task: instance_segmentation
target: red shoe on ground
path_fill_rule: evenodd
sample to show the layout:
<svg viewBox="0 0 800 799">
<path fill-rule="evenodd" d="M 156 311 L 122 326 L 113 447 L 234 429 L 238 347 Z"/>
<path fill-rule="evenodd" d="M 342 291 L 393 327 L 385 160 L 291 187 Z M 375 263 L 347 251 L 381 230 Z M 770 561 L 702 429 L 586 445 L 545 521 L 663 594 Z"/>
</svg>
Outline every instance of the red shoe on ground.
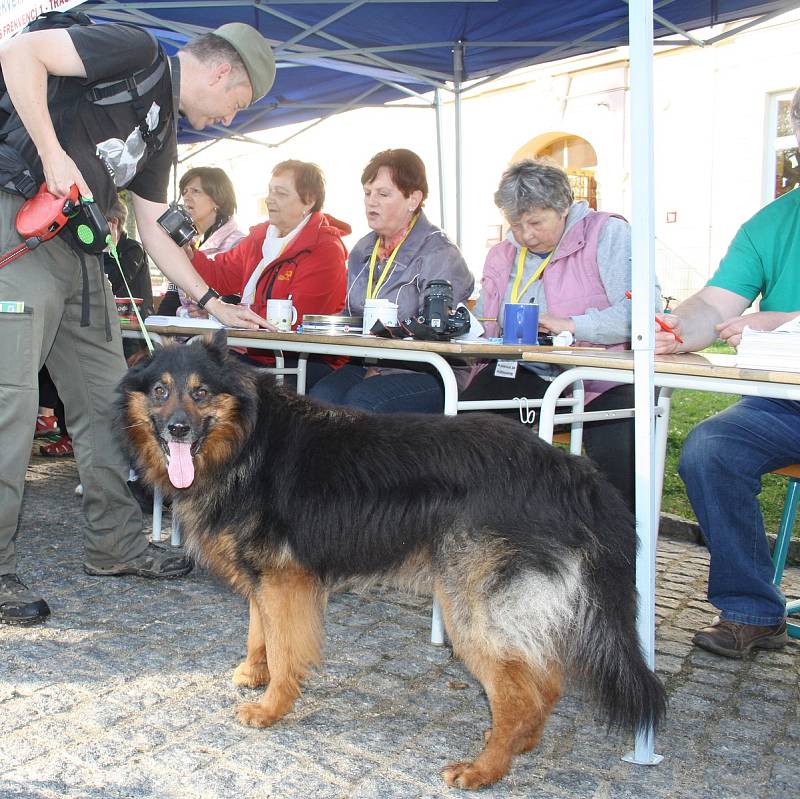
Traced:
<svg viewBox="0 0 800 799">
<path fill-rule="evenodd" d="M 74 451 L 72 441 L 69 436 L 62 436 L 56 441 L 39 446 L 40 454 L 45 457 L 69 457 L 74 455 Z"/>
<path fill-rule="evenodd" d="M 35 437 L 43 437 L 54 433 L 58 433 L 58 425 L 56 415 L 45 416 L 39 413 L 37 416 L 35 428 Z"/>
</svg>

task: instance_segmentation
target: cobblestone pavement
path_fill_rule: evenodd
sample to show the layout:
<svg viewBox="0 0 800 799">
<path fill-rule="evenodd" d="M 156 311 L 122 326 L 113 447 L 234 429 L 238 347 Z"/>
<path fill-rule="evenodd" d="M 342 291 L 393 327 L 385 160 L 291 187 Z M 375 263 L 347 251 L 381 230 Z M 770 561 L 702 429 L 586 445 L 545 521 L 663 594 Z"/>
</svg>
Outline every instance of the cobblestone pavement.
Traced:
<svg viewBox="0 0 800 799">
<path fill-rule="evenodd" d="M 447 649 L 429 644 L 429 602 L 380 589 L 365 596 L 334 595 L 328 612 L 325 662 L 290 715 L 272 729 L 243 728 L 234 717 L 235 704 L 258 694 L 231 684 L 230 672 L 243 655 L 248 621 L 245 602 L 205 572 L 167 583 L 130 578 L 92 578 L 83 574 L 80 503 L 73 493 L 77 480 L 73 461 L 32 458 L 20 539 L 20 575 L 45 595 L 54 613 L 48 623 L 30 629 L 0 626 L 0 798 L 144 797 L 192 799 L 424 797 L 456 796 L 440 779 L 439 770 L 449 762 L 476 754 L 488 721 L 488 706 L 479 686 Z M 655 745 L 665 760 L 655 767 L 633 766 L 619 759 L 632 744 L 625 734 L 607 733 L 575 685 L 559 703 L 537 751 L 516 758 L 508 778 L 481 793 L 482 797 L 718 799 L 797 799 L 800 793 L 797 757 L 800 747 L 800 648 L 795 641 L 782 653 L 761 652 L 741 662 L 716 657 L 691 647 L 691 633 L 714 615 L 704 598 L 707 553 L 693 544 L 662 538 L 658 551 L 657 668 L 669 692 L 669 718 Z M 800 593 L 800 572 L 795 567 L 786 574 L 787 594 Z"/>
</svg>

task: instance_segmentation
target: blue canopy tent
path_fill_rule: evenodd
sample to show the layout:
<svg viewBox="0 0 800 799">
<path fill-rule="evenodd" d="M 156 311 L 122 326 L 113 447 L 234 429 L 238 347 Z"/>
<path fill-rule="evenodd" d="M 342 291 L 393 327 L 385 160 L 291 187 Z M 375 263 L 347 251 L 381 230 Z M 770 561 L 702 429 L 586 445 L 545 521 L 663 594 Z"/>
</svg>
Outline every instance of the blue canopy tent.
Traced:
<svg viewBox="0 0 800 799">
<path fill-rule="evenodd" d="M 633 268 L 633 340 L 636 401 L 636 516 L 640 543 L 636 572 L 640 600 L 639 634 L 649 665 L 654 666 L 654 607 L 656 516 L 653 427 L 654 249 L 653 185 L 652 58 L 654 45 L 681 44 L 702 46 L 798 6 L 800 2 L 739 0 L 573 0 L 545 4 L 526 0 L 417 0 L 289 1 L 251 0 L 91 0 L 82 7 L 96 19 L 134 22 L 151 28 L 170 47 L 178 46 L 190 36 L 233 20 L 254 24 L 274 43 L 280 72 L 269 95 L 237 118 L 234 130 L 197 132 L 181 128 L 181 141 L 188 142 L 230 134 L 243 137 L 251 131 L 324 117 L 346 109 L 378 105 L 405 97 L 416 103 L 436 106 L 441 89 L 454 93 L 457 127 L 459 123 L 458 103 L 462 93 L 513 69 L 630 43 L 631 144 Z M 651 730 L 637 736 L 630 760 L 644 765 L 658 762 Z M 704 43 L 688 32 L 692 29 L 749 18 L 754 18 Z M 460 158 L 456 152 L 456 209 L 461 195 Z"/>
<path fill-rule="evenodd" d="M 233 135 L 323 117 L 343 109 L 377 106 L 406 97 L 429 106 L 433 100 L 422 96 L 438 88 L 458 92 L 522 66 L 578 55 L 628 43 L 628 3 L 624 0 L 568 0 L 544 4 L 524 0 L 412 0 L 397 3 L 386 0 L 321 1 L 293 0 L 89 0 L 81 8 L 98 20 L 130 21 L 151 28 L 170 50 L 192 36 L 233 20 L 255 25 L 274 46 L 280 71 L 272 91 L 252 108 L 237 115 Z M 748 17 L 777 14 L 799 4 L 785 0 L 662 0 L 657 3 L 654 37 L 669 37 L 660 44 L 703 44 L 687 30 Z M 182 142 L 218 138 L 222 131 L 211 129 L 201 132 L 181 128 Z"/>
<path fill-rule="evenodd" d="M 436 108 L 439 126 L 442 92 L 452 93 L 455 106 L 455 174 L 452 182 L 455 198 L 455 240 L 461 244 L 462 164 L 461 160 L 460 101 L 463 94 L 502 74 L 521 67 L 628 44 L 629 0 L 572 0 L 543 4 L 525 0 L 351 0 L 283 0 L 90 0 L 81 7 L 97 20 L 134 22 L 152 30 L 170 51 L 182 45 L 188 38 L 232 20 L 254 25 L 273 43 L 278 63 L 278 76 L 270 93 L 249 109 L 239 113 L 231 129 L 215 126 L 196 132 L 182 122 L 179 132 L 180 142 L 218 141 L 222 136 L 246 140 L 249 132 L 323 118 L 350 109 L 379 106 L 402 99 L 418 106 Z M 706 42 L 689 33 L 690 29 L 752 17 L 760 21 L 800 5 L 796 0 L 659 0 L 650 26 L 660 45 L 705 45 L 755 23 L 751 20 Z M 445 218 L 444 190 L 440 194 L 442 222 Z M 443 160 L 440 150 L 440 186 L 447 184 L 441 172 Z"/>
</svg>

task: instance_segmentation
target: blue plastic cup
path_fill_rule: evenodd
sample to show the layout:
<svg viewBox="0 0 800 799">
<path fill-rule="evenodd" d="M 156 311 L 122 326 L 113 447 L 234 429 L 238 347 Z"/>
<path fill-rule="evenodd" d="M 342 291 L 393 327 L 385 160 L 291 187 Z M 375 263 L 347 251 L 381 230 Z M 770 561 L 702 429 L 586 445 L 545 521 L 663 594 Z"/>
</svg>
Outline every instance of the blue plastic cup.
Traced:
<svg viewBox="0 0 800 799">
<path fill-rule="evenodd" d="M 538 343 L 538 328 L 539 306 L 532 303 L 509 303 L 504 306 L 503 325 L 503 343 L 515 345 L 534 345 Z"/>
</svg>

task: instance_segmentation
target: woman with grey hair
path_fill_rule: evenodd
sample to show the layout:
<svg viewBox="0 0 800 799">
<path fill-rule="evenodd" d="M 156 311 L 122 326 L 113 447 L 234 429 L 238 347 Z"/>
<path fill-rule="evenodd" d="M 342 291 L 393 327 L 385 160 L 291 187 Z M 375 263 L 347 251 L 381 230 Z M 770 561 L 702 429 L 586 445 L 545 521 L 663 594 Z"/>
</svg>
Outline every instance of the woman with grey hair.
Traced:
<svg viewBox="0 0 800 799">
<path fill-rule="evenodd" d="M 506 303 L 536 303 L 539 307 L 539 330 L 546 335 L 569 331 L 578 344 L 600 345 L 609 349 L 625 349 L 630 346 L 631 306 L 626 294 L 631 284 L 630 226 L 621 216 L 592 210 L 585 201 L 575 202 L 566 172 L 551 163 L 526 159 L 510 166 L 503 174 L 494 199 L 511 228 L 505 240 L 492 248 L 487 255 L 475 312 L 484 325 L 487 337 L 502 336 L 503 309 Z M 584 438 L 588 452 L 633 508 L 634 494 L 632 418 L 586 424 Z M 532 363 L 519 364 L 510 380 L 505 369 L 492 362 L 484 365 L 461 396 L 462 400 L 507 399 L 518 397 L 541 398 L 558 367 Z M 585 381 L 587 410 L 633 407 L 633 386 L 596 381 Z M 620 451 L 627 451 L 631 457 L 620 458 Z"/>
</svg>

